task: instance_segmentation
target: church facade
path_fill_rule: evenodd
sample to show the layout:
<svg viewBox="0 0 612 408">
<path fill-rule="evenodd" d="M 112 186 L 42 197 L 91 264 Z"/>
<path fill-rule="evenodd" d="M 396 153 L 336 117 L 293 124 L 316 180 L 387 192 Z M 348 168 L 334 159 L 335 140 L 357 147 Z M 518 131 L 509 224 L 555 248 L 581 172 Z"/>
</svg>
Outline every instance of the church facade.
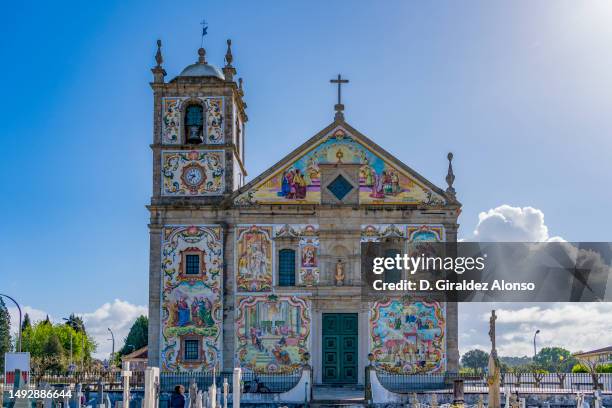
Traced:
<svg viewBox="0 0 612 408">
<path fill-rule="evenodd" d="M 381 242 L 380 256 L 410 253 L 426 242 L 456 241 L 460 208 L 451 185 L 454 178 L 449 162 L 449 189 L 441 190 L 345 122 L 340 100 L 336 106 L 335 120 L 260 175 L 246 182 L 245 144 L 247 116 L 241 79 L 236 79 L 230 40 L 222 70 L 208 63 L 204 49 L 198 50 L 198 60 L 166 83 L 159 41 L 153 76 L 154 113 L 152 198 L 150 204 L 149 342 L 148 353 L 149 365 L 168 371 L 230 370 L 237 366 L 257 372 L 292 372 L 308 364 L 313 368 L 315 383 L 364 383 L 364 367 L 370 363 L 387 371 L 420 373 L 458 371 L 457 304 L 425 297 L 387 297 L 363 299 L 361 287 L 370 271 L 363 270 L 362 243 Z M 388 279 L 400 279 L 403 270 Z"/>
</svg>

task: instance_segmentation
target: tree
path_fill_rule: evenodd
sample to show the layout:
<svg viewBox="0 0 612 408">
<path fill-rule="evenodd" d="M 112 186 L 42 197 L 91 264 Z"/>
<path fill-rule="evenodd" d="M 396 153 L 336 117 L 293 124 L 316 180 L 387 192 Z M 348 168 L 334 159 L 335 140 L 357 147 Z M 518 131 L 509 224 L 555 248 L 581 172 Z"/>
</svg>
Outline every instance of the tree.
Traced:
<svg viewBox="0 0 612 408">
<path fill-rule="evenodd" d="M 0 368 L 3 373 L 4 371 L 4 353 L 11 351 L 11 344 L 10 321 L 10 315 L 6 306 L 1 296 L 0 299 Z"/>
<path fill-rule="evenodd" d="M 28 313 L 25 313 L 22 324 L 22 332 L 26 331 L 29 328 L 31 328 L 31 321 L 29 316 Z"/>
<path fill-rule="evenodd" d="M 63 360 L 64 355 L 64 350 L 61 343 L 59 337 L 55 333 L 51 333 L 51 335 L 47 338 L 42 350 L 41 361 L 40 367 L 41 371 L 52 370 L 58 371 L 64 369 Z"/>
<path fill-rule="evenodd" d="M 32 365 L 35 371 L 41 372 L 47 370 L 63 370 L 67 368 L 70 357 L 70 344 L 72 338 L 72 354 L 73 362 L 78 365 L 81 361 L 87 365 L 91 360 L 91 353 L 95 351 L 96 345 L 84 332 L 76 332 L 71 326 L 64 324 L 60 324 L 52 325 L 48 320 L 43 320 L 26 329 L 23 333 L 23 341 L 24 349 L 30 352 L 32 359 Z"/>
<path fill-rule="evenodd" d="M 85 332 L 85 328 L 84 323 L 81 317 L 77 316 L 74 314 L 70 314 L 69 318 L 66 320 L 65 324 L 69 326 L 76 332 Z"/>
<path fill-rule="evenodd" d="M 461 364 L 466 367 L 471 369 L 477 373 L 483 373 L 488 364 L 489 354 L 484 351 L 478 349 L 474 349 L 467 352 L 462 356 L 461 360 Z"/>
<path fill-rule="evenodd" d="M 571 354 L 571 352 L 563 348 L 557 347 L 544 347 L 535 355 L 534 362 L 538 368 L 551 372 L 569 372 L 578 361 Z"/>
<path fill-rule="evenodd" d="M 128 336 L 124 339 L 124 343 L 123 347 L 119 350 L 119 356 L 126 355 L 147 345 L 148 343 L 148 317 L 140 315 L 136 320 L 130 329 Z"/>
</svg>

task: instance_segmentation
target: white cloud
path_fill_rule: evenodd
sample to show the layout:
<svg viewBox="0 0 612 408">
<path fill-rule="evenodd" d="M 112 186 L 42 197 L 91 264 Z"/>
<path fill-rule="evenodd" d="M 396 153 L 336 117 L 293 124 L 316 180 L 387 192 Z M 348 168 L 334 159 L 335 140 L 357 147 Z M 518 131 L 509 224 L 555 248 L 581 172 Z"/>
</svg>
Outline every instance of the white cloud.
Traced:
<svg viewBox="0 0 612 408">
<path fill-rule="evenodd" d="M 490 347 L 488 336 L 489 317 L 491 309 L 496 309 L 497 320 L 496 325 L 496 338 L 498 351 L 501 356 L 533 356 L 533 338 L 536 330 L 541 330 L 537 337 L 537 348 L 559 346 L 574 352 L 591 350 L 612 345 L 612 303 L 598 302 L 593 303 L 460 303 L 460 331 L 471 334 L 467 336 L 460 336 L 460 348 L 462 353 L 474 348 L 480 348 L 488 351 Z M 480 316 L 476 320 L 473 316 Z"/>
<path fill-rule="evenodd" d="M 459 305 L 460 350 L 462 354 L 471 349 L 478 348 L 488 351 L 491 347 L 488 335 L 490 311 L 495 308 L 498 317 L 496 324 L 496 338 L 498 351 L 501 356 L 533 356 L 533 338 L 536 330 L 541 330 L 536 339 L 538 348 L 553 346 L 563 347 L 573 352 L 590 350 L 612 345 L 612 303 L 600 302 L 598 303 L 463 303 Z M 479 214 L 478 224 L 469 240 L 485 242 L 531 242 L 564 241 L 562 238 L 550 235 L 549 230 L 544 221 L 544 213 L 540 210 L 529 206 L 521 208 L 508 205 L 502 205 Z"/>
<path fill-rule="evenodd" d="M 123 345 L 123 340 L 127 335 L 131 326 L 140 315 L 148 315 L 147 307 L 132 304 L 128 302 L 117 299 L 112 303 L 106 303 L 91 313 L 83 313 L 82 315 L 87 331 L 96 341 L 98 345 L 96 356 L 100 358 L 108 357 L 112 349 L 112 343 L 109 339 L 111 338 L 108 328 L 113 331 L 115 338 L 115 352 Z"/>
<path fill-rule="evenodd" d="M 29 316 L 32 323 L 46 318 L 47 314 L 46 312 L 29 306 L 22 306 L 22 315 L 25 316 L 26 312 Z M 9 312 L 11 321 L 11 333 L 18 333 L 19 316 L 18 309 L 14 306 L 10 306 L 9 301 L 5 301 L 5 303 Z M 53 316 L 49 316 L 50 320 L 53 321 L 55 320 L 51 317 Z"/>
<path fill-rule="evenodd" d="M 92 312 L 76 313 L 75 314 L 82 317 L 88 334 L 95 340 L 98 346 L 97 351 L 94 356 L 98 358 L 108 358 L 112 349 L 112 343 L 110 334 L 108 328 L 112 330 L 115 336 L 115 350 L 117 351 L 123 344 L 124 339 L 127 335 L 134 321 L 141 315 L 148 315 L 147 306 L 135 305 L 123 300 L 116 299 L 111 303 L 106 303 L 101 306 Z M 47 316 L 47 312 L 28 306 L 23 306 L 23 313 L 28 313 L 33 323 L 43 319 Z M 16 334 L 18 325 L 18 312 L 16 307 L 8 307 L 11 317 L 12 332 Z M 58 323 L 60 319 L 56 319 L 50 316 L 50 320 L 54 323 Z"/>
<path fill-rule="evenodd" d="M 529 206 L 525 207 L 515 207 L 505 204 L 479 214 L 479 220 L 477 225 L 470 240 L 484 242 L 534 242 L 557 241 L 562 239 L 558 237 L 550 237 L 548 228 L 544 222 L 544 213 L 540 210 Z"/>
</svg>

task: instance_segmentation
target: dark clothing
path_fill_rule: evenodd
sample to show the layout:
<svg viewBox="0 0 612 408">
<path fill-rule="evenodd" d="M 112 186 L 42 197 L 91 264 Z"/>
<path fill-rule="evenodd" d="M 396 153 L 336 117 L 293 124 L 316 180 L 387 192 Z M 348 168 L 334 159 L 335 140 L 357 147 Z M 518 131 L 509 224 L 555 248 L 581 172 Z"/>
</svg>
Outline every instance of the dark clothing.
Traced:
<svg viewBox="0 0 612 408">
<path fill-rule="evenodd" d="M 171 408 L 184 408 L 185 406 L 186 398 L 185 400 L 185 395 L 175 392 L 173 392 L 171 396 L 170 405 Z"/>
</svg>

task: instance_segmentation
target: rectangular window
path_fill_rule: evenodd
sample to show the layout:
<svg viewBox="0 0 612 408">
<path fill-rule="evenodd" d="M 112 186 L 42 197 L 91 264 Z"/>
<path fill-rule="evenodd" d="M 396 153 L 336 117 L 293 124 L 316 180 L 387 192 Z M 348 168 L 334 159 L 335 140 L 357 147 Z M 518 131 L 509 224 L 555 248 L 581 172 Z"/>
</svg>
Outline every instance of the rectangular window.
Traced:
<svg viewBox="0 0 612 408">
<path fill-rule="evenodd" d="M 184 343 L 184 360 L 198 360 L 199 358 L 199 340 L 185 340 Z"/>
<path fill-rule="evenodd" d="M 279 286 L 295 286 L 295 265 L 296 251 L 289 249 L 283 249 L 279 251 L 279 283 L 278 281 Z"/>
<path fill-rule="evenodd" d="M 190 275 L 196 275 L 200 273 L 200 256 L 196 254 L 189 254 L 185 256 L 186 267 L 185 274 Z"/>
</svg>

